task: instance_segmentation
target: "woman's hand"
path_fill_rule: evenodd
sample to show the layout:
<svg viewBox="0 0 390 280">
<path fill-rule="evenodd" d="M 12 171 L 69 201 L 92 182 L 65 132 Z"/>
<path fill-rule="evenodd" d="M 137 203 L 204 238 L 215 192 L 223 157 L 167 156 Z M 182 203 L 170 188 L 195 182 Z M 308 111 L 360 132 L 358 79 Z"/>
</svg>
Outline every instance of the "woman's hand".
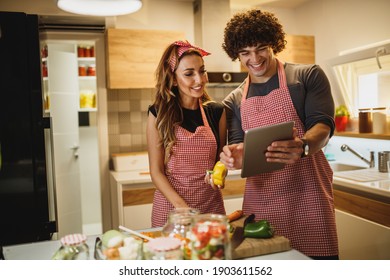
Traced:
<svg viewBox="0 0 390 280">
<path fill-rule="evenodd" d="M 222 185 L 218 185 L 214 184 L 213 171 L 208 170 L 207 169 L 206 174 L 204 179 L 205 183 L 209 184 L 212 188 L 214 190 L 223 189 L 224 187 L 225 178 L 224 180 L 223 178 L 223 183 Z"/>
</svg>

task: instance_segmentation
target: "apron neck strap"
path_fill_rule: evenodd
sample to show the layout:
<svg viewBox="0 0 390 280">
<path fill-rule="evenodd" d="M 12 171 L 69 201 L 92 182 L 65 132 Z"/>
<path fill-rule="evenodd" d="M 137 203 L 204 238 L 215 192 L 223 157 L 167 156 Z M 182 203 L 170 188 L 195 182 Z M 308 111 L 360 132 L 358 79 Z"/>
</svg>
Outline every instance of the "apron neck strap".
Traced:
<svg viewBox="0 0 390 280">
<path fill-rule="evenodd" d="M 202 116 L 202 121 L 203 119 L 204 126 L 209 127 L 209 125 L 205 112 L 203 107 L 201 98 L 199 98 L 199 105 Z"/>
</svg>

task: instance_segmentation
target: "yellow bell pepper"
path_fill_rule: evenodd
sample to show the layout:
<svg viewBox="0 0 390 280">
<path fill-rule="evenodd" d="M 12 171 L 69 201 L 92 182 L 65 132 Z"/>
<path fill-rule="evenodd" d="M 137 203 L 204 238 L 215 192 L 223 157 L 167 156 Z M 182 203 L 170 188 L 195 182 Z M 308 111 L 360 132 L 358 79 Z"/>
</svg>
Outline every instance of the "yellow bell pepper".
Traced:
<svg viewBox="0 0 390 280">
<path fill-rule="evenodd" d="M 225 166 L 222 162 L 218 161 L 214 166 L 212 175 L 213 177 L 213 181 L 214 185 L 223 187 L 224 185 L 225 178 L 227 174 L 227 169 Z"/>
</svg>

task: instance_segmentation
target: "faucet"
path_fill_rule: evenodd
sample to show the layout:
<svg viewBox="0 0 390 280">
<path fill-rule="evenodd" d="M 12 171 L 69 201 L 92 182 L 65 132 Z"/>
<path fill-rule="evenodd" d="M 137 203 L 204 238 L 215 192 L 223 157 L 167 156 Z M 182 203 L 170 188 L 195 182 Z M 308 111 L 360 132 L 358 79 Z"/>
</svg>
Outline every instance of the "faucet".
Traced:
<svg viewBox="0 0 390 280">
<path fill-rule="evenodd" d="M 344 144 L 341 147 L 341 149 L 343 152 L 348 150 L 358 157 L 362 160 L 369 165 L 370 168 L 375 167 L 374 151 L 370 151 L 370 160 L 368 160 L 354 150 L 349 147 L 348 145 Z"/>
</svg>

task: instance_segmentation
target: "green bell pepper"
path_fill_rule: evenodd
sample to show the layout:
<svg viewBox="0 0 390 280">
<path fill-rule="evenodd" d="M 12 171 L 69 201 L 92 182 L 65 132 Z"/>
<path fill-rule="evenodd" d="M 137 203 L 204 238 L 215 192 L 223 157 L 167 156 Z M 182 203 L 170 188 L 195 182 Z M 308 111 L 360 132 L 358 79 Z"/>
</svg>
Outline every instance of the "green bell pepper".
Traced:
<svg viewBox="0 0 390 280">
<path fill-rule="evenodd" d="M 249 223 L 244 227 L 244 235 L 245 237 L 256 238 L 269 238 L 273 237 L 274 233 L 274 230 L 270 223 L 266 220 L 260 220 L 260 221 Z"/>
</svg>

